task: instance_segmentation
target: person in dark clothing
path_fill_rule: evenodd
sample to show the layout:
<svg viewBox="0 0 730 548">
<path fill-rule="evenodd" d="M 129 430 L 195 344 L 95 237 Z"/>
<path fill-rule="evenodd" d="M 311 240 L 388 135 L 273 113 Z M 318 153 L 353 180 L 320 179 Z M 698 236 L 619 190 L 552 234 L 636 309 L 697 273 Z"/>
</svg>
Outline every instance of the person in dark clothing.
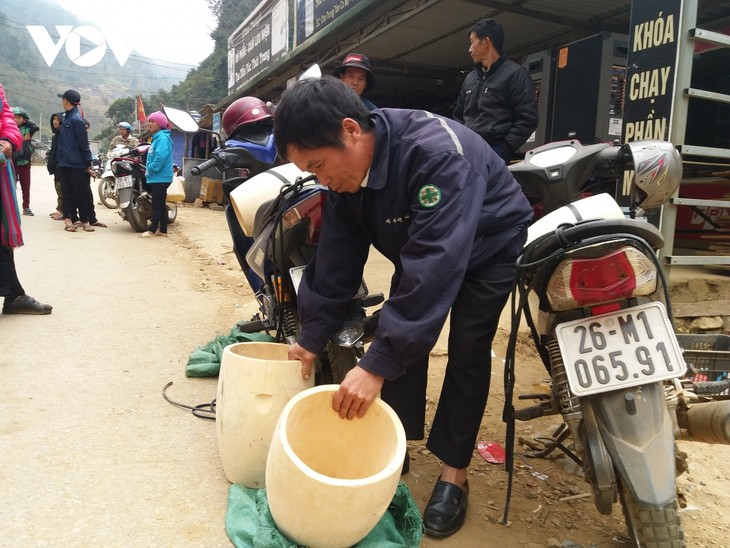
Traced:
<svg viewBox="0 0 730 548">
<path fill-rule="evenodd" d="M 501 25 L 492 19 L 484 19 L 473 25 L 469 35 L 470 43 L 469 52 L 476 66 L 465 78 L 454 110 L 454 118 L 483 137 L 501 158 L 508 162 L 536 129 L 538 122 L 537 104 L 535 100 L 533 84 L 528 70 L 503 55 L 504 32 Z"/>
<path fill-rule="evenodd" d="M 341 65 L 334 69 L 333 75 L 341 80 L 358 94 L 368 110 L 373 110 L 377 107 L 368 99 L 364 95 L 365 92 L 373 88 L 375 84 L 375 77 L 371 69 L 371 64 L 369 58 L 363 54 L 357 53 L 351 53 L 346 56 Z"/>
<path fill-rule="evenodd" d="M 342 323 L 351 297 L 357 292 L 371 244 L 396 266 L 390 293 L 380 312 L 375 338 L 358 364 L 348 373 L 333 398 L 332 407 L 344 419 L 363 417 L 378 394 L 396 411 L 410 440 L 423 439 L 429 355 L 450 311 L 449 361 L 427 446 L 444 464 L 423 515 L 427 534 L 441 538 L 457 532 L 465 520 L 468 493 L 467 472 L 487 400 L 491 365 L 491 345 L 501 313 L 513 285 L 516 260 L 522 249 L 533 210 L 504 163 L 478 135 L 462 125 L 425 111 L 396 109 L 367 110 L 356 93 L 332 77 L 301 80 L 283 94 L 277 108 L 274 131 L 278 153 L 301 169 L 311 172 L 331 191 L 323 208 L 323 220 L 315 258 L 307 265 L 298 293 L 301 335 L 289 351 L 289 358 L 301 360 L 303 376 L 308 379 L 314 359 Z"/>
<path fill-rule="evenodd" d="M 60 95 L 65 114 L 61 130 L 59 134 L 57 156 L 59 172 L 62 183 L 63 211 L 66 231 L 74 232 L 77 228 L 74 222 L 73 217 L 78 209 L 79 222 L 84 231 L 92 233 L 95 229 L 90 223 L 90 215 L 87 190 L 90 184 L 90 177 L 95 175 L 91 166 L 92 160 L 92 154 L 89 145 L 87 131 L 83 120 L 78 110 L 78 106 L 81 101 L 81 96 L 77 91 L 70 89 Z"/>
<path fill-rule="evenodd" d="M 23 138 L 5 98 L 3 89 L 0 84 L 0 296 L 4 298 L 2 314 L 26 314 L 43 315 L 52 313 L 52 306 L 41 303 L 26 293 L 18 278 L 15 264 L 14 249 L 23 245 L 23 239 L 15 190 L 16 178 L 13 164 L 10 160 L 12 153 L 20 148 L 23 142 Z"/>
<path fill-rule="evenodd" d="M 57 196 L 57 203 L 55 212 L 49 214 L 53 220 L 63 220 L 62 190 L 60 177 L 58 173 L 57 148 L 58 144 L 57 142 L 63 118 L 63 113 L 55 113 L 51 117 L 50 124 L 52 136 L 50 149 L 47 156 L 47 169 L 50 175 L 54 176 L 54 185 Z"/>
<path fill-rule="evenodd" d="M 24 215 L 34 216 L 30 206 L 31 168 L 31 157 L 13 160 L 18 180 L 20 184 L 22 193 L 22 207 Z M 39 130 L 38 125 L 31 121 L 27 112 L 23 107 L 14 107 L 13 110 L 15 121 L 21 132 L 24 140 L 30 141 L 35 133 Z"/>
</svg>

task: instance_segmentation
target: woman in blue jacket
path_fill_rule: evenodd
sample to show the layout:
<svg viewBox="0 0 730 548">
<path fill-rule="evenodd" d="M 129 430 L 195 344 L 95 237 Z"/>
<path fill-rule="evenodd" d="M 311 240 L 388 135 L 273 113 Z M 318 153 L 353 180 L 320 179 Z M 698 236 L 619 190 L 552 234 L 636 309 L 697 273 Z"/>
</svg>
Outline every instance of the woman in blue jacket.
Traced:
<svg viewBox="0 0 730 548">
<path fill-rule="evenodd" d="M 149 129 L 153 134 L 151 144 L 147 154 L 146 177 L 152 200 L 152 216 L 149 230 L 141 234 L 140 237 L 167 236 L 168 219 L 166 204 L 166 196 L 167 190 L 173 179 L 173 162 L 172 157 L 173 147 L 169 129 L 171 125 L 163 112 L 157 111 L 149 115 L 148 120 Z"/>
</svg>

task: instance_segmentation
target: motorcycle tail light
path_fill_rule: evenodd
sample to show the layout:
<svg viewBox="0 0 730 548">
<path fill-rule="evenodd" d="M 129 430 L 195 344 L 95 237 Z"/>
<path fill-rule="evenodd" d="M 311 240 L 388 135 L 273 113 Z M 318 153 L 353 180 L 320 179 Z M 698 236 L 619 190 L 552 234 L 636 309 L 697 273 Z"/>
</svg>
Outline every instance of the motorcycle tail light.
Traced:
<svg viewBox="0 0 730 548">
<path fill-rule="evenodd" d="M 316 245 L 318 242 L 322 221 L 322 208 L 326 195 L 324 191 L 316 191 L 286 211 L 283 216 L 282 221 L 285 230 L 290 228 L 302 221 L 304 219 L 309 219 L 309 224 L 305 245 L 312 246 Z"/>
<path fill-rule="evenodd" d="M 657 283 L 657 272 L 656 267 L 649 257 L 634 247 L 624 246 L 600 257 L 568 259 L 562 261 L 553 273 L 547 287 L 547 295 L 550 305 L 554 311 L 563 311 L 578 308 L 601 305 L 632 297 L 649 295 L 656 291 Z"/>
</svg>

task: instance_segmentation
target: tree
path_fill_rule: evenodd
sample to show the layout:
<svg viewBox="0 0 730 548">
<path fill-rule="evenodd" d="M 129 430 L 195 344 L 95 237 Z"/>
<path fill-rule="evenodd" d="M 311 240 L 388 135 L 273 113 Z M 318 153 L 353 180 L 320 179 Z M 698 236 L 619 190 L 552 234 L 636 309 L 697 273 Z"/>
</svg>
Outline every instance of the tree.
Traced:
<svg viewBox="0 0 730 548">
<path fill-rule="evenodd" d="M 201 110 L 204 105 L 218 103 L 228 95 L 227 62 L 228 38 L 259 4 L 259 0 L 208 0 L 209 7 L 217 19 L 217 27 L 211 34 L 215 44 L 214 51 L 195 68 L 191 70 L 183 81 L 175 85 L 169 90 L 160 89 L 148 98 L 143 98 L 143 103 L 147 114 L 160 109 L 162 104 L 188 111 L 193 110 Z M 127 97 L 112 102 L 105 114 L 112 122 L 112 127 L 100 134 L 99 138 L 102 142 L 116 132 L 117 124 L 122 121 L 133 122 L 135 110 L 135 97 Z"/>
</svg>

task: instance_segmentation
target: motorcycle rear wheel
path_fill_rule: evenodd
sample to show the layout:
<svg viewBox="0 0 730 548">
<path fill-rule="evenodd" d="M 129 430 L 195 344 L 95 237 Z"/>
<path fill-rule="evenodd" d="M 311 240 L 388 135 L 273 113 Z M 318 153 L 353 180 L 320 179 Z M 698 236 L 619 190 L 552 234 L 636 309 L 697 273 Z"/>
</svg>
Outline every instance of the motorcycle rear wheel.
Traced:
<svg viewBox="0 0 730 548">
<path fill-rule="evenodd" d="M 621 485 L 619 488 L 621 505 L 633 548 L 686 548 L 684 533 L 680 518 L 678 504 L 676 498 L 668 504 L 659 508 L 645 505 L 635 500 L 630 490 Z"/>
<path fill-rule="evenodd" d="M 145 217 L 140 209 L 139 198 L 138 194 L 134 194 L 129 205 L 124 210 L 126 218 L 133 230 L 141 233 L 147 231 L 149 227 L 149 219 Z"/>
<path fill-rule="evenodd" d="M 167 214 L 168 218 L 168 223 L 171 224 L 175 222 L 177 216 L 178 208 L 176 203 L 166 203 Z"/>
<path fill-rule="evenodd" d="M 324 353 L 320 357 L 321 362 L 327 360 L 328 363 L 321 363 L 320 378 L 316 378 L 316 384 L 340 384 L 344 379 L 346 375 L 357 363 L 357 358 L 355 348 L 347 348 L 328 343 Z"/>
<path fill-rule="evenodd" d="M 113 191 L 114 179 L 109 177 L 100 180 L 98 187 L 98 193 L 100 200 L 104 206 L 110 209 L 114 209 L 118 208 L 118 204 L 116 200 L 112 196 Z"/>
</svg>

